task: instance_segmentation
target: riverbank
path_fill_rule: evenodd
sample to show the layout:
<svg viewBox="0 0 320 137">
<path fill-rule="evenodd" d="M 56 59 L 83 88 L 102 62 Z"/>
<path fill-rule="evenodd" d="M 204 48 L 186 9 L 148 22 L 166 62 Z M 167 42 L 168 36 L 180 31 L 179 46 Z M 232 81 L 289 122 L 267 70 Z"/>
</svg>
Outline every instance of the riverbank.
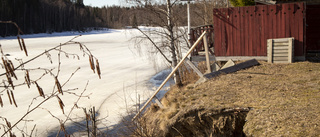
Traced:
<svg viewBox="0 0 320 137">
<path fill-rule="evenodd" d="M 232 135 L 241 136 L 320 136 L 320 105 L 320 63 L 304 62 L 300 62 L 289 64 L 272 64 L 260 61 L 261 65 L 244 70 L 239 71 L 235 73 L 222 75 L 197 86 L 189 85 L 182 88 L 175 87 L 170 90 L 161 101 L 165 108 L 160 108 L 155 104 L 149 108 L 143 118 L 147 129 L 151 135 L 170 136 L 206 136 L 215 135 L 228 136 Z M 242 133 L 238 132 L 240 127 Z"/>
</svg>

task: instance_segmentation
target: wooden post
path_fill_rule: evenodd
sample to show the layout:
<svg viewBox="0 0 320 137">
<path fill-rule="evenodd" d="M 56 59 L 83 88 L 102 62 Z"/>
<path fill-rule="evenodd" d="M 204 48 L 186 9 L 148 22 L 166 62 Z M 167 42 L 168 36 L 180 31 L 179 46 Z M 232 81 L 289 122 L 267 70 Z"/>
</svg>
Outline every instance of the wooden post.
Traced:
<svg viewBox="0 0 320 137">
<path fill-rule="evenodd" d="M 232 59 L 229 59 L 227 63 L 222 67 L 220 68 L 223 69 L 236 65 L 235 64 Z"/>
<path fill-rule="evenodd" d="M 209 52 L 208 45 L 207 36 L 206 34 L 203 38 L 204 45 L 205 49 L 206 62 L 207 68 L 207 73 L 211 73 L 212 72 L 211 69 L 210 63 Z"/>
<path fill-rule="evenodd" d="M 140 115 L 140 114 L 147 106 L 156 95 L 161 89 L 165 84 L 177 70 L 183 62 L 187 57 L 193 50 L 198 44 L 202 39 L 207 32 L 205 30 L 202 34 L 189 50 L 187 53 L 177 65 L 167 77 L 158 88 L 154 94 L 150 97 L 144 105 L 139 111 L 133 118 L 132 120 L 135 120 L 138 115 Z"/>
<path fill-rule="evenodd" d="M 158 105 L 160 108 L 164 108 L 164 107 L 160 101 L 156 98 L 155 101 Z"/>
<path fill-rule="evenodd" d="M 294 52 L 293 54 L 293 49 L 294 45 L 293 47 L 294 43 L 294 38 L 288 38 L 288 63 L 292 63 L 293 62 L 293 58 Z"/>
<path fill-rule="evenodd" d="M 273 40 L 272 39 L 268 39 L 267 42 L 268 56 L 268 62 L 271 63 L 274 61 L 272 59 L 273 53 L 272 54 L 273 49 L 273 45 L 272 47 L 273 43 Z"/>
<path fill-rule="evenodd" d="M 197 73 L 199 77 L 203 77 L 204 76 L 200 71 L 189 59 L 185 59 L 185 61 L 194 71 L 195 72 Z"/>
</svg>

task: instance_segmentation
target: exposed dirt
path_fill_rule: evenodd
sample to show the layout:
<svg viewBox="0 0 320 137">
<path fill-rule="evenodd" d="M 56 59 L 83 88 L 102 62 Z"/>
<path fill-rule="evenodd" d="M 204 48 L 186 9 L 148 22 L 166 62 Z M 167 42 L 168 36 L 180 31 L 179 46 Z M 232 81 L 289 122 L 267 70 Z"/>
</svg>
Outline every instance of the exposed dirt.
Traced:
<svg viewBox="0 0 320 137">
<path fill-rule="evenodd" d="M 261 65 L 244 70 L 239 71 L 235 73 L 222 75 L 196 86 L 190 84 L 182 88 L 172 87 L 161 101 L 165 108 L 160 108 L 153 104 L 146 112 L 145 117 L 146 128 L 153 132 L 154 135 L 167 136 L 320 136 L 320 74 L 320 63 L 302 62 L 287 64 L 272 64 L 260 61 Z M 231 110 L 227 113 L 222 113 L 226 110 Z M 249 112 L 248 108 L 251 108 Z"/>
</svg>

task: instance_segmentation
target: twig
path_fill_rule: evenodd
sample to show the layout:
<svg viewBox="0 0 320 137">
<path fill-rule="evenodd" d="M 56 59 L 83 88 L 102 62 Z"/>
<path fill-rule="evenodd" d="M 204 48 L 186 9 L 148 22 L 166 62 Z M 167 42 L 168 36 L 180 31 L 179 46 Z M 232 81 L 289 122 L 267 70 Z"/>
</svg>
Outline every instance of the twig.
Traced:
<svg viewBox="0 0 320 137">
<path fill-rule="evenodd" d="M 24 119 L 25 117 L 38 108 L 44 103 L 58 94 L 58 91 L 56 91 L 49 96 L 34 107 L 30 110 L 28 109 L 28 111 L 14 124 L 13 125 L 13 126 L 9 127 L 8 130 L 7 130 L 0 136 L 3 137 L 8 133 L 8 132 L 12 130 L 13 127 L 14 127 Z M 66 82 L 70 82 L 69 81 L 79 69 L 78 69 L 73 73 L 72 73 L 68 80 L 62 85 L 63 87 L 66 83 Z M 36 99 L 34 98 L 29 106 L 29 108 L 30 108 L 33 103 L 33 101 Z"/>
<path fill-rule="evenodd" d="M 84 93 L 86 90 L 89 83 L 89 81 L 87 81 L 87 83 L 84 89 L 80 95 L 75 103 L 71 109 L 71 110 L 67 116 L 66 115 L 66 120 L 63 120 L 65 121 L 61 123 L 64 124 L 65 124 L 70 117 L 70 116 L 72 112 L 75 108 L 76 106 L 77 108 L 77 104 L 81 98 L 82 98 Z M 58 136 L 61 130 L 61 128 L 57 134 L 57 136 Z"/>
<path fill-rule="evenodd" d="M 153 45 L 160 53 L 166 60 L 167 61 L 171 64 L 171 62 L 164 54 L 161 50 L 154 42 L 149 36 L 140 29 L 138 28 L 135 29 L 139 30 L 146 38 L 147 36 L 147 38 Z"/>
<path fill-rule="evenodd" d="M 0 23 L 12 24 L 15 25 L 18 30 L 18 35 L 23 34 L 23 33 L 20 28 L 15 22 L 9 21 L 0 21 Z"/>
<path fill-rule="evenodd" d="M 82 51 L 87 54 L 92 55 L 89 49 L 84 45 L 79 42 L 77 42 L 71 41 L 74 39 L 80 36 L 79 34 L 78 36 L 76 36 L 71 40 L 68 41 L 64 43 L 59 45 L 47 50 L 36 56 L 22 63 L 13 69 L 14 70 L 16 70 L 22 66 L 23 66 L 28 63 L 44 55 L 53 50 L 58 50 L 56 49 L 66 45 L 73 44 L 80 44 L 82 48 L 83 46 L 85 50 L 86 48 L 86 51 Z M 0 75 L 1 76 L 3 76 L 7 73 L 3 73 L 1 74 Z"/>
<path fill-rule="evenodd" d="M 28 115 L 35 110 L 44 103 L 48 100 L 52 98 L 54 96 L 56 96 L 54 94 L 49 97 L 45 99 L 41 102 L 35 107 L 33 108 L 25 114 L 14 124 L 13 125 L 13 126 L 12 126 L 1 135 L 1 137 L 4 137 L 8 132 L 12 130 L 13 127 L 14 127 L 19 123 Z"/>
<path fill-rule="evenodd" d="M 177 129 L 173 126 L 171 127 L 175 130 L 183 137 L 183 134 Z"/>
<path fill-rule="evenodd" d="M 31 129 L 30 137 L 32 137 L 32 135 L 35 129 L 36 125 L 35 124 L 32 130 Z"/>
</svg>

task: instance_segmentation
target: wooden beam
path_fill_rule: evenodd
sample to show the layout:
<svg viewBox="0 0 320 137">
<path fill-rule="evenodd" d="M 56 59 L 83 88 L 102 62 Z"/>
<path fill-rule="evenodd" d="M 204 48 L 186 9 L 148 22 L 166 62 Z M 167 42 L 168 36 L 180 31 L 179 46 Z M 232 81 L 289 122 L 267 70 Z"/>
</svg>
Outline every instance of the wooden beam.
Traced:
<svg viewBox="0 0 320 137">
<path fill-rule="evenodd" d="M 154 94 L 150 97 L 144 105 L 139 111 L 133 118 L 132 120 L 135 120 L 140 113 L 144 110 L 151 101 L 161 89 L 165 84 L 173 75 L 178 69 L 180 66 L 184 61 L 187 57 L 194 49 L 202 39 L 207 32 L 208 31 L 204 31 L 202 34 L 189 50 L 187 53 L 177 65 L 167 77 L 158 88 Z"/>
<path fill-rule="evenodd" d="M 210 60 L 223 61 L 227 61 L 231 59 L 234 61 L 238 61 L 249 60 L 253 59 L 266 61 L 268 60 L 267 56 L 215 56 L 215 57 L 210 55 L 209 58 L 210 56 Z M 192 62 L 199 62 L 207 60 L 205 58 L 205 56 L 192 56 L 191 59 Z"/>
<path fill-rule="evenodd" d="M 193 62 L 199 62 L 204 61 L 207 59 L 205 58 L 207 57 L 203 56 L 199 55 L 201 56 L 191 56 L 190 60 Z M 210 60 L 214 60 L 214 56 L 209 55 Z"/>
<path fill-rule="evenodd" d="M 268 62 L 270 63 L 274 62 L 272 60 L 273 52 L 272 54 L 273 50 L 273 45 L 272 47 L 273 43 L 272 39 L 268 39 L 267 42 L 267 52 L 268 56 L 267 54 L 268 60 Z"/>
<path fill-rule="evenodd" d="M 206 74 L 203 76 L 209 79 L 213 78 L 221 74 L 226 74 L 238 71 L 242 69 L 248 68 L 256 65 L 259 65 L 259 62 L 255 59 L 254 59 L 244 62 L 234 65 L 234 66 L 219 70 L 219 71 L 214 72 L 207 74 Z"/>
<path fill-rule="evenodd" d="M 200 71 L 189 59 L 185 59 L 185 63 L 189 65 L 194 71 L 195 72 L 197 73 L 200 78 L 204 76 Z"/>
<path fill-rule="evenodd" d="M 272 39 L 274 43 L 275 42 L 284 42 L 288 43 L 288 39 L 283 38 L 280 38 L 276 39 Z"/>
<path fill-rule="evenodd" d="M 294 53 L 293 52 L 294 42 L 294 38 L 287 39 L 289 40 L 288 54 L 288 59 L 289 63 L 292 63 L 293 61 L 293 57 Z"/>
<path fill-rule="evenodd" d="M 235 65 L 234 61 L 231 59 L 229 60 L 228 61 L 225 65 L 224 63 L 224 66 L 220 69 L 224 69 Z"/>
<path fill-rule="evenodd" d="M 164 108 L 164 107 L 160 101 L 156 98 L 155 101 L 158 105 L 160 108 Z"/>
<path fill-rule="evenodd" d="M 215 57 L 217 61 L 227 61 L 231 59 L 234 61 L 241 61 L 254 59 L 258 60 L 262 60 L 266 61 L 267 60 L 267 56 L 217 56 Z"/>
<path fill-rule="evenodd" d="M 212 64 L 213 72 L 216 71 L 220 70 L 222 68 L 215 62 L 216 63 Z"/>
</svg>

